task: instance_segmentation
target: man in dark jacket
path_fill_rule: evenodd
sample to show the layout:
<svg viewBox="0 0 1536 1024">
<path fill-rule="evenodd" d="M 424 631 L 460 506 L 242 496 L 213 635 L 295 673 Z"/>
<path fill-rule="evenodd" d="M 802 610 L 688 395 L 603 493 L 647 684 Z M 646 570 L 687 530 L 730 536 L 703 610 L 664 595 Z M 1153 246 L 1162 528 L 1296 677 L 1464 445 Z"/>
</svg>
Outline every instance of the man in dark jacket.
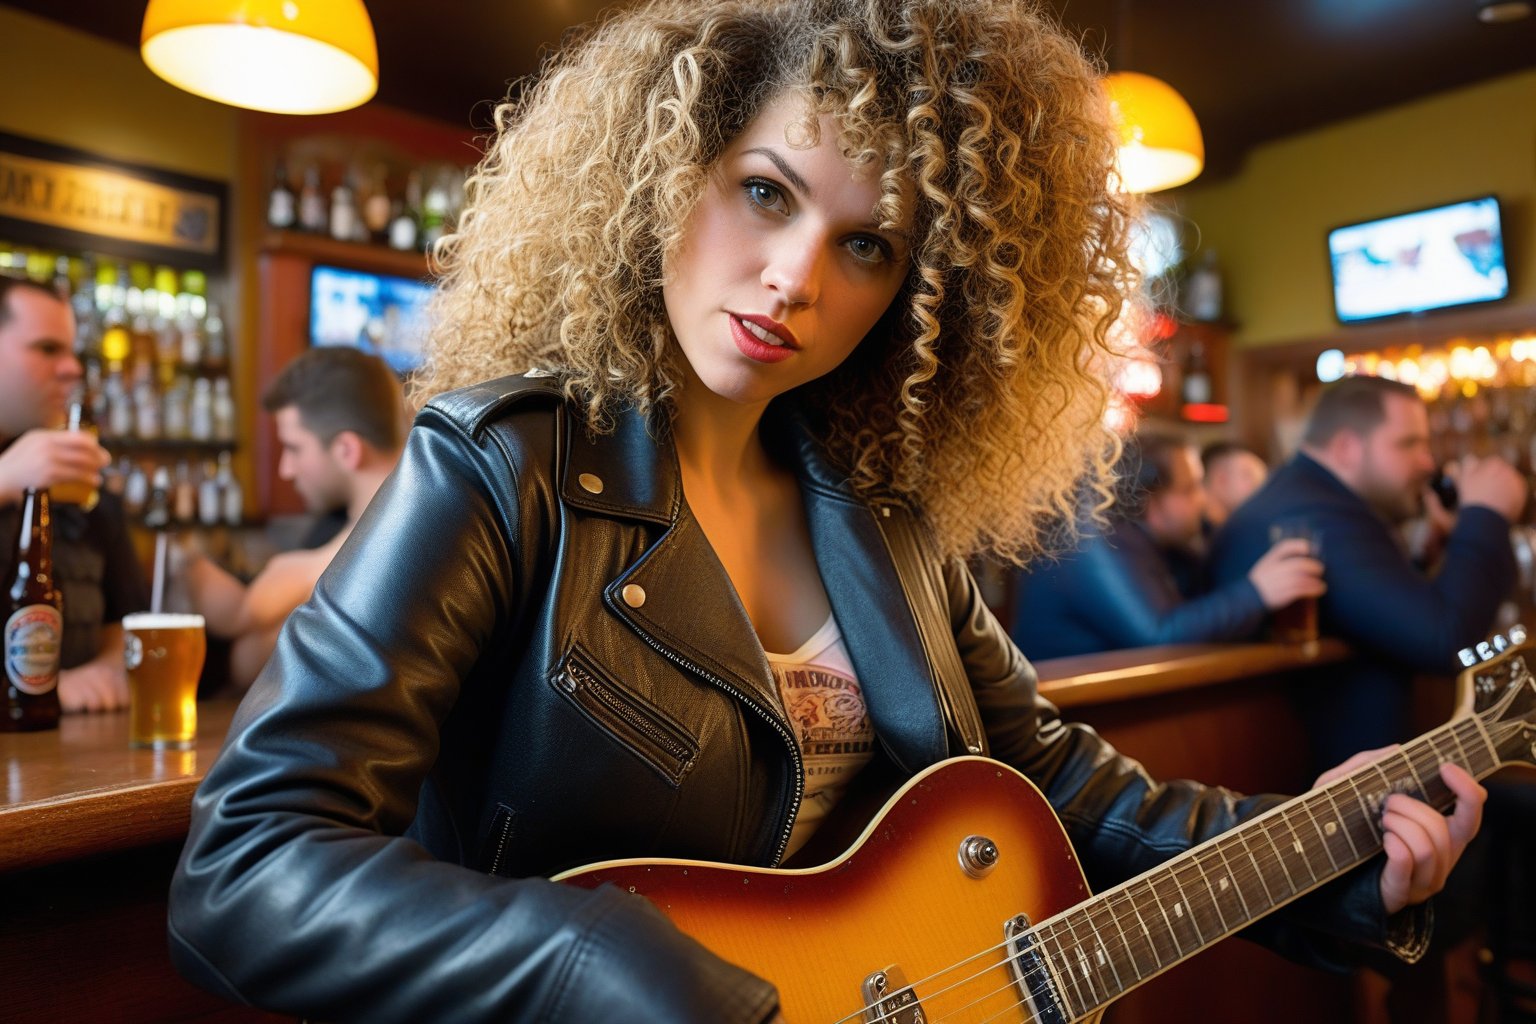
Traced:
<svg viewBox="0 0 1536 1024">
<path fill-rule="evenodd" d="M 1380 378 L 1356 377 L 1339 382 L 1324 393 L 1310 417 L 1299 453 L 1272 476 L 1264 488 L 1236 512 L 1213 542 L 1209 568 L 1217 587 L 1240 582 L 1267 548 L 1272 524 L 1303 519 L 1319 538 L 1327 588 L 1319 606 L 1320 632 L 1349 641 L 1360 657 L 1314 673 L 1297 698 L 1310 730 L 1314 763 L 1325 765 L 1356 752 L 1410 737 L 1408 686 L 1413 674 L 1456 671 L 1456 651 L 1485 637 L 1516 572 L 1507 533 L 1525 505 L 1527 487 L 1518 472 L 1497 457 L 1467 462 L 1459 472 L 1460 506 L 1437 572 L 1428 578 L 1409 561 L 1395 528 L 1423 511 L 1432 464 L 1426 408 L 1412 387 Z"/>
<path fill-rule="evenodd" d="M 1247 572 L 1211 591 L 1200 593 L 1198 560 L 1188 550 L 1200 532 L 1204 503 L 1201 462 L 1194 448 L 1175 435 L 1147 434 L 1128 444 L 1119 469 L 1121 496 L 1106 528 L 1089 528 L 1078 549 L 1054 562 L 1037 565 L 1020 575 L 1012 637 L 1027 657 L 1040 659 L 1163 644 L 1235 640 L 1255 632 L 1269 611 L 1322 592 L 1321 565 L 1305 553 L 1305 541 L 1291 539 L 1272 546 Z"/>
</svg>

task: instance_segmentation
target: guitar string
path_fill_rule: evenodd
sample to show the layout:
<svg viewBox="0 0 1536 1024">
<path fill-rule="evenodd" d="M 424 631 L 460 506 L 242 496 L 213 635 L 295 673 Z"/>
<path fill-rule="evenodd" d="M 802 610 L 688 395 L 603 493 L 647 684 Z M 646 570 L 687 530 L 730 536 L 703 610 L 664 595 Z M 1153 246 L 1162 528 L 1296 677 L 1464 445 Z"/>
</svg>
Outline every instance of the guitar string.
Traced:
<svg viewBox="0 0 1536 1024">
<path fill-rule="evenodd" d="M 1037 940 L 1033 948 L 1043 946 L 1046 938 L 1055 938 L 1055 922 L 1059 919 L 1064 919 L 1070 914 L 1095 904 L 1103 905 L 1109 912 L 1110 918 L 1118 928 L 1127 920 L 1111 907 L 1117 897 L 1122 904 L 1135 903 L 1131 893 L 1132 883 L 1122 883 L 1122 885 L 1110 890 L 1086 904 L 1070 908 L 1044 921 L 1033 929 Z M 1301 806 L 1300 802 L 1324 795 L 1329 796 L 1336 815 L 1342 817 L 1337 802 L 1331 799 L 1335 791 L 1344 791 L 1347 783 L 1354 792 L 1354 797 L 1359 798 L 1359 789 L 1356 783 L 1361 779 L 1381 770 L 1381 766 L 1394 757 L 1401 757 L 1407 760 L 1411 750 L 1403 749 L 1394 754 L 1362 767 L 1349 775 L 1332 781 L 1328 785 L 1302 795 L 1295 806 Z M 935 1019 L 933 1024 L 938 1024 L 975 1004 L 1013 987 L 1021 981 L 1027 985 L 1049 975 L 1049 967 L 1045 962 L 1048 952 L 1041 950 L 1041 966 L 1022 972 L 1018 978 L 964 1006 Z M 936 971 L 926 977 L 907 984 L 903 989 L 915 989 L 943 976 L 964 968 L 967 964 L 1006 949 L 1012 940 L 1006 940 Z M 1283 865 L 1284 860 L 1277 849 L 1266 849 L 1261 846 L 1257 851 L 1250 849 L 1245 850 L 1255 861 L 1255 870 L 1251 875 L 1244 871 L 1236 872 L 1240 876 L 1251 879 L 1257 879 L 1263 885 L 1264 871 L 1278 865 Z M 1422 738 L 1424 745 L 1436 760 L 1444 761 L 1452 759 L 1440 757 L 1437 750 L 1429 746 L 1435 736 L 1440 733 L 1451 733 L 1470 724 L 1475 716 L 1469 717 L 1445 724 L 1426 734 Z M 985 967 L 979 971 L 923 996 L 923 1000 L 931 1000 L 982 977 L 999 965 L 994 963 Z M 876 1020 L 890 1020 L 889 1015 L 881 1007 L 882 1000 L 877 1000 L 831 1023 L 844 1024 L 851 1021 L 856 1021 L 862 1016 L 867 1017 L 871 1010 L 878 1014 Z M 1198 863 L 1198 856 L 1192 849 L 1164 864 L 1158 875 L 1171 874 L 1188 857 L 1192 863 Z M 1518 732 L 1521 727 L 1517 724 L 1497 724 L 1492 728 L 1503 738 Z M 1162 958 L 1157 955 L 1155 942 L 1149 942 L 1143 947 L 1158 965 L 1158 971 L 1163 969 Z M 1379 854 L 1380 832 L 1379 825 L 1371 830 L 1377 846 L 1364 860 Z M 1279 901 L 1269 900 L 1271 905 L 1258 915 L 1249 917 L 1249 923 L 1272 911 Z M 1131 964 L 1136 970 L 1138 976 L 1132 987 L 1142 980 L 1140 969 L 1135 962 L 1134 951 L 1131 955 Z M 1139 884 L 1144 886 L 1156 896 L 1152 886 L 1155 879 L 1142 879 Z M 1170 964 L 1184 959 L 1184 955 L 1178 951 L 1177 937 L 1172 936 L 1177 954 Z M 1029 1000 L 1025 998 L 999 1012 L 1004 1012 L 1025 1005 Z M 1067 948 L 1058 940 L 1058 956 L 1064 956 Z M 1274 837 L 1264 831 L 1264 838 L 1273 847 Z M 1049 936 L 1044 936 L 1043 931 L 1048 925 L 1052 928 Z M 1350 801 L 1345 804 L 1353 814 L 1355 808 L 1351 806 L 1354 801 Z M 1204 948 L 1208 943 L 1202 939 L 1199 948 Z M 1057 998 L 1065 1001 L 1065 993 L 1061 993 Z M 1195 927 L 1196 936 L 1200 938 L 1200 930 Z M 1005 959 L 1015 959 L 1014 955 L 1010 953 Z M 1182 889 L 1175 878 L 1175 888 Z M 1268 886 L 1264 885 L 1267 900 L 1268 898 Z M 1066 970 L 1070 978 L 1070 964 Z M 1315 883 L 1317 873 L 1313 871 Z M 1129 942 L 1126 949 L 1131 952 Z M 1459 741 L 1460 737 L 1451 737 Z M 1229 834 L 1229 838 L 1235 838 Z"/>
</svg>

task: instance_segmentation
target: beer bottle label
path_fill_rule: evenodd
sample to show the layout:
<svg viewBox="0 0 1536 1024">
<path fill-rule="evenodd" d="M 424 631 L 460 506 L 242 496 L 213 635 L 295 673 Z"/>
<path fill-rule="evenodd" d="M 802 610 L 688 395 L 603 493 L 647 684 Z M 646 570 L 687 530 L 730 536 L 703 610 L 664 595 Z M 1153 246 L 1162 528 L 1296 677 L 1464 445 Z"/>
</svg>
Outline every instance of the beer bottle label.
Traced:
<svg viewBox="0 0 1536 1024">
<path fill-rule="evenodd" d="M 16 688 L 27 694 L 38 695 L 46 694 L 57 686 L 61 655 L 62 621 L 59 610 L 50 605 L 40 604 L 21 607 L 8 618 L 4 630 L 4 658 L 7 677 Z"/>
</svg>

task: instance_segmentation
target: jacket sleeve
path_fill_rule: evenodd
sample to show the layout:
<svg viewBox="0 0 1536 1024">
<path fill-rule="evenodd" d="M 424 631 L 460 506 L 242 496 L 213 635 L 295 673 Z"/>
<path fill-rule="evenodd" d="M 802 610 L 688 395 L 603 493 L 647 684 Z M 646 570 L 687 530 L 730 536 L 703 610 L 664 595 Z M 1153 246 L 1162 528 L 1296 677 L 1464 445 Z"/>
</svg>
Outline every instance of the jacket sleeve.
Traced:
<svg viewBox="0 0 1536 1024">
<path fill-rule="evenodd" d="M 1092 886 L 1100 890 L 1135 876 L 1279 804 L 1284 798 L 1273 795 L 1242 797 L 1227 790 L 1188 781 L 1155 782 L 1137 762 L 1118 753 L 1089 727 L 1063 722 L 1057 709 L 1038 694 L 1035 672 L 996 622 L 964 564 L 952 560 L 945 573 L 956 640 L 988 735 L 992 756 L 1019 769 L 1037 785 L 1058 813 Z M 1388 919 L 1379 896 L 1380 863 L 1372 861 L 1249 927 L 1243 934 L 1297 960 L 1332 969 L 1346 968 L 1364 948 L 1381 948 L 1409 961 L 1422 955 L 1428 939 L 1428 908 L 1413 908 Z"/>
<path fill-rule="evenodd" d="M 1516 575 L 1507 522 L 1499 513 L 1485 507 L 1472 506 L 1462 509 L 1444 550 L 1439 571 L 1431 579 L 1424 576 L 1409 561 L 1378 522 L 1361 518 L 1331 517 L 1323 523 L 1322 550 L 1328 592 L 1320 599 L 1325 631 L 1334 632 L 1368 652 L 1421 671 L 1452 674 L 1461 668 L 1454 660 L 1454 652 L 1481 639 Z"/>
<path fill-rule="evenodd" d="M 412 432 L 402 461 L 303 606 L 290 617 L 272 660 L 240 708 L 225 747 L 195 797 L 189 838 L 171 886 L 169 926 L 173 958 L 185 975 L 216 992 L 273 1010 L 327 1020 L 582 1021 L 635 1019 L 758 1024 L 776 1005 L 773 987 L 710 955 L 641 900 L 610 887 L 589 891 L 541 880 L 506 880 L 436 859 L 403 834 L 414 817 L 419 790 L 438 753 L 439 730 L 473 664 L 497 655 L 496 642 L 518 613 L 518 591 L 533 584 L 514 580 L 515 488 L 507 457 L 429 408 Z"/>
<path fill-rule="evenodd" d="M 1155 551 L 1135 543 L 1116 543 L 1111 539 L 1096 535 L 1088 540 L 1076 556 L 1083 579 L 1078 591 L 1086 604 L 1091 598 L 1092 606 L 1081 609 L 1096 622 L 1096 630 L 1122 648 L 1168 644 L 1208 642 L 1242 639 L 1253 633 L 1264 620 L 1265 610 L 1256 588 L 1245 578 L 1235 580 L 1210 593 L 1186 600 L 1179 594 L 1170 574 L 1159 562 Z"/>
</svg>

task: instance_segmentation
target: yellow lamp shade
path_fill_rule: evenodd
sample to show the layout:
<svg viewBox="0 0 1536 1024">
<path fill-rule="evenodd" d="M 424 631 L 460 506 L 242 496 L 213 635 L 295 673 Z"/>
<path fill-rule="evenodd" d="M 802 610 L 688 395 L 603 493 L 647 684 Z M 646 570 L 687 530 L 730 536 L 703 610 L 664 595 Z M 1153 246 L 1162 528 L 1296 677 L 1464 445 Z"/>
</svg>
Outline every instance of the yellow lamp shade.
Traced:
<svg viewBox="0 0 1536 1024">
<path fill-rule="evenodd" d="M 1132 193 L 1153 192 L 1183 184 L 1195 178 L 1203 170 L 1204 158 L 1203 137 L 1193 112 L 1180 94 L 1160 79 L 1136 72 L 1116 72 L 1105 77 L 1104 86 L 1120 135 L 1117 167 L 1122 187 Z"/>
<path fill-rule="evenodd" d="M 316 114 L 345 110 L 368 101 L 377 91 L 378 70 L 377 49 L 372 25 L 362 0 L 149 0 L 141 35 L 141 51 L 146 64 L 160 77 L 189 92 L 231 105 L 277 113 Z"/>
</svg>

